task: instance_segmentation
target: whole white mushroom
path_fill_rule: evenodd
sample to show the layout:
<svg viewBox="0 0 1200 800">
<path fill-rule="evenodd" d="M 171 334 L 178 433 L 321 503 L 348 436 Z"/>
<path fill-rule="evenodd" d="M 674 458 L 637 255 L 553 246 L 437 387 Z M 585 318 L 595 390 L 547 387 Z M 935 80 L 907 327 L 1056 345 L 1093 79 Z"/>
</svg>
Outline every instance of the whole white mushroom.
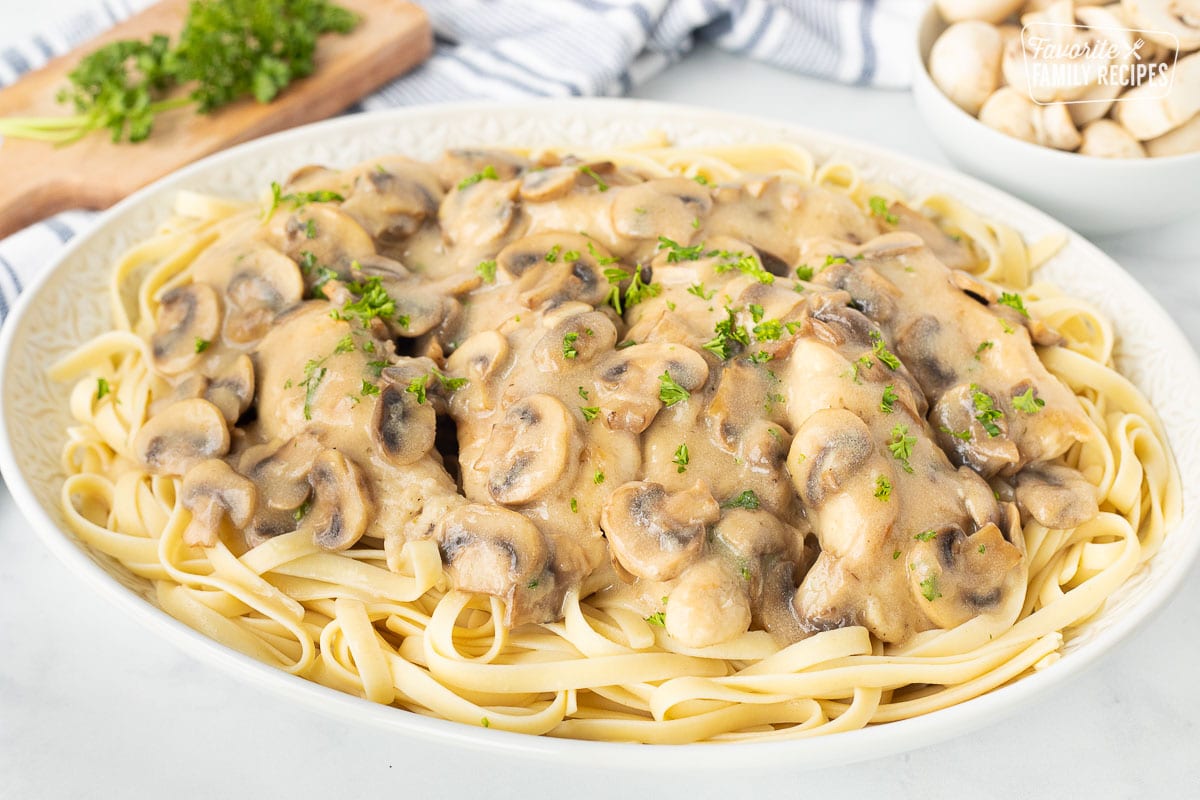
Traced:
<svg viewBox="0 0 1200 800">
<path fill-rule="evenodd" d="M 1081 136 L 1082 141 L 1078 152 L 1083 155 L 1104 158 L 1146 158 L 1146 152 L 1139 141 L 1119 124 L 1109 119 L 1098 119 L 1088 124 L 1083 128 Z"/>
<path fill-rule="evenodd" d="M 1156 43 L 1170 49 L 1175 49 L 1177 40 L 1180 53 L 1185 53 L 1200 49 L 1200 0 L 1121 0 L 1125 18 L 1131 27 L 1140 29 L 1139 34 Z"/>
<path fill-rule="evenodd" d="M 1002 87 L 992 94 L 983 105 L 979 114 L 980 121 L 991 128 L 1018 139 L 1032 143 L 1038 143 L 1033 120 L 1037 107 L 1025 93 L 1011 87 Z"/>
<path fill-rule="evenodd" d="M 931 49 L 929 60 L 929 72 L 935 84 L 958 106 L 972 115 L 978 114 L 984 102 L 995 90 L 999 83 L 1002 40 L 1000 32 L 990 23 L 976 21 L 966 21 L 953 24 L 942 33 Z"/>
<path fill-rule="evenodd" d="M 1125 93 L 1116 105 L 1114 116 L 1136 138 L 1143 141 L 1159 137 L 1187 122 L 1200 111 L 1200 53 L 1195 53 L 1177 61 L 1164 78 L 1170 81 L 1169 91 L 1160 82 L 1146 83 Z"/>
<path fill-rule="evenodd" d="M 1200 112 L 1187 122 L 1164 135 L 1150 140 L 1145 143 L 1146 151 L 1153 157 L 1164 157 L 1189 153 L 1200 152 Z"/>
<path fill-rule="evenodd" d="M 1066 105 L 1059 103 L 1036 106 L 1032 119 L 1037 143 L 1060 150 L 1071 151 L 1079 147 L 1081 142 L 1081 137 L 1071 118 Z"/>
</svg>

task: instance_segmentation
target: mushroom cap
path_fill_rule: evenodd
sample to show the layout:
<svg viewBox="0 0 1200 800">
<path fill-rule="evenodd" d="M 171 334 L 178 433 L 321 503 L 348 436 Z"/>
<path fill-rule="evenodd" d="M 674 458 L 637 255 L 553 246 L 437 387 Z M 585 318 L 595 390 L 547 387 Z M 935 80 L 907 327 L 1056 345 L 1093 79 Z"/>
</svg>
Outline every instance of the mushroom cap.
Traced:
<svg viewBox="0 0 1200 800">
<path fill-rule="evenodd" d="M 228 340 L 241 345 L 262 339 L 277 314 L 301 301 L 304 290 L 304 282 L 296 263 L 273 248 L 260 245 L 238 259 L 224 288 L 227 304 L 227 311 L 223 333 Z"/>
<path fill-rule="evenodd" d="M 664 374 L 688 392 L 696 391 L 707 382 L 709 371 L 707 361 L 698 353 L 685 345 L 666 342 L 647 342 L 611 352 L 597 367 L 597 392 L 598 402 L 612 427 L 640 433 L 648 427 L 663 406 L 660 394 Z"/>
<path fill-rule="evenodd" d="M 1039 144 L 1061 150 L 1072 151 L 1080 146 L 1081 138 L 1064 103 L 1052 103 L 1037 107 L 1033 120 L 1036 140 Z"/>
<path fill-rule="evenodd" d="M 1005 86 L 996 90 L 984 103 L 979 112 L 980 122 L 1002 133 L 1027 142 L 1036 143 L 1037 137 L 1033 122 L 1036 106 L 1027 95 L 1009 86 Z"/>
<path fill-rule="evenodd" d="M 1099 512 L 1095 487 L 1078 471 L 1065 466 L 1047 463 L 1028 466 L 1016 475 L 1015 497 L 1017 505 L 1022 514 L 1053 530 L 1063 530 L 1075 528 L 1093 519 Z"/>
<path fill-rule="evenodd" d="M 390 156 L 365 162 L 347 171 L 343 177 L 352 182 L 353 189 L 342 205 L 342 210 L 351 216 L 376 240 L 394 244 L 415 233 L 428 220 L 436 218 L 438 209 L 444 195 L 437 173 L 430 165 L 399 156 Z"/>
<path fill-rule="evenodd" d="M 532 166 L 529 160 L 511 151 L 464 148 L 446 150 L 439 161 L 435 162 L 434 166 L 445 190 L 449 192 L 466 178 L 480 173 L 489 168 L 495 171 L 499 180 L 505 181 L 519 176 Z"/>
<path fill-rule="evenodd" d="M 984 102 L 995 90 L 1000 80 L 1000 67 L 1003 42 L 1000 32 L 992 25 L 974 20 L 953 23 L 936 40 L 930 52 L 928 65 L 931 78 L 947 97 L 966 112 L 976 116 Z"/>
<path fill-rule="evenodd" d="M 697 648 L 713 646 L 730 640 L 746 632 L 749 628 L 752 616 L 746 585 L 731 569 L 715 559 L 708 559 L 687 569 L 670 593 L 665 622 L 667 633 L 685 646 Z"/>
<path fill-rule="evenodd" d="M 1187 122 L 1200 111 L 1200 53 L 1194 53 L 1175 62 L 1162 80 L 1170 80 L 1170 90 L 1164 92 L 1163 86 L 1155 82 L 1147 82 L 1136 88 L 1127 91 L 1116 105 L 1114 116 L 1135 138 L 1143 141 L 1162 136 Z"/>
<path fill-rule="evenodd" d="M 365 229 L 350 215 L 334 203 L 309 203 L 286 214 L 275 213 L 261 234 L 267 241 L 298 264 L 310 259 L 322 267 L 336 271 L 344 278 L 348 276 L 353 262 L 365 260 L 377 253 L 375 243 Z M 305 277 L 310 283 L 318 277 L 314 273 Z"/>
<path fill-rule="evenodd" d="M 651 179 L 616 191 L 611 210 L 613 227 L 618 234 L 635 239 L 654 239 L 661 235 L 681 243 L 689 242 L 696 232 L 692 221 L 706 216 L 712 208 L 713 202 L 710 190 L 691 179 L 680 177 Z"/>
<path fill-rule="evenodd" d="M 438 543 L 446 573 L 455 589 L 488 595 L 503 599 L 507 605 L 507 623 L 511 625 L 557 618 L 560 609 L 537 609 L 534 601 L 543 593 L 540 578 L 550 567 L 550 549 L 541 531 L 523 515 L 499 506 L 470 503 L 451 510 L 438 521 L 434 534 Z"/>
<path fill-rule="evenodd" d="M 219 408 L 230 426 L 234 425 L 240 416 L 247 411 L 253 400 L 255 389 L 255 374 L 253 364 L 249 356 L 243 353 L 234 358 L 233 362 L 215 378 L 208 380 L 203 397 Z"/>
<path fill-rule="evenodd" d="M 707 524 L 714 522 L 720 517 L 720 507 L 702 481 L 682 492 L 670 493 L 659 483 L 636 481 L 624 484 L 610 495 L 602 510 L 601 525 L 613 557 L 618 564 L 631 575 L 657 581 L 669 580 L 678 576 L 700 557 L 705 545 Z"/>
<path fill-rule="evenodd" d="M 205 283 L 190 283 L 173 288 L 162 296 L 156 316 L 156 329 L 150 340 L 152 359 L 156 370 L 167 375 L 178 374 L 194 366 L 201 358 L 202 348 L 198 347 L 197 341 L 212 342 L 221 328 L 221 305 L 217 291 Z"/>
<path fill-rule="evenodd" d="M 434 447 L 437 419 L 433 404 L 429 402 L 420 403 L 416 394 L 406 391 L 412 379 L 428 373 L 421 362 L 409 362 L 401 367 L 390 367 L 384 370 L 382 376 L 386 382 L 377 400 L 371 427 L 371 434 L 380 451 L 392 463 L 398 466 L 408 465 L 425 456 Z"/>
<path fill-rule="evenodd" d="M 582 367 L 590 370 L 596 361 L 612 350 L 617 340 L 617 329 L 611 320 L 603 313 L 589 309 L 581 313 L 577 312 L 558 318 L 552 315 L 542 321 L 552 323 L 534 347 L 533 358 L 539 370 L 550 372 Z"/>
<path fill-rule="evenodd" d="M 547 394 L 533 394 L 511 405 L 500 422 L 493 427 L 488 440 L 474 466 L 474 470 L 487 471 L 487 491 L 495 502 L 507 505 L 521 505 L 532 501 L 559 485 L 569 485 L 573 480 L 579 464 L 576 455 L 581 450 L 581 438 L 574 416 L 559 399 Z"/>
<path fill-rule="evenodd" d="M 1181 54 L 1200 49 L 1200 5 L 1193 0 L 1121 0 L 1121 4 L 1128 26 L 1141 29 L 1138 33 L 1148 39 L 1167 48 L 1174 49 L 1178 47 Z"/>
<path fill-rule="evenodd" d="M 326 449 L 317 456 L 308 477 L 313 493 L 312 506 L 300 521 L 298 529 L 310 533 L 318 546 L 327 551 L 341 551 L 353 546 L 363 535 L 373 515 L 373 509 L 367 484 L 360 470 L 355 463 L 337 450 Z"/>
<path fill-rule="evenodd" d="M 456 185 L 449 193 L 439 207 L 438 218 L 443 238 L 448 244 L 489 249 L 508 234 L 520 235 L 520 230 L 512 230 L 517 220 L 519 182 L 514 180 L 495 180 L 485 179 L 461 188 Z M 527 227 L 528 221 L 523 219 L 519 228 Z"/>
<path fill-rule="evenodd" d="M 594 305 L 604 300 L 609 290 L 609 284 L 593 250 L 602 258 L 606 254 L 587 238 L 576 233 L 557 232 L 551 231 L 526 236 L 509 244 L 496 255 L 496 263 L 501 272 L 516 282 L 522 304 L 531 309 L 544 305 L 556 306 L 567 301 L 579 301 Z"/>
<path fill-rule="evenodd" d="M 249 524 L 258 502 L 257 489 L 254 483 L 236 472 L 224 461 L 219 459 L 207 459 L 190 468 L 184 476 L 180 492 L 180 501 L 193 515 L 182 537 L 186 544 L 209 547 L 216 545 L 222 520 L 227 517 L 234 526 L 242 529 Z"/>
<path fill-rule="evenodd" d="M 446 362 L 447 369 L 455 374 L 467 376 L 470 382 L 465 391 L 455 394 L 470 403 L 472 408 L 481 411 L 492 410 L 498 401 L 499 389 L 496 384 L 499 377 L 504 371 L 510 360 L 511 349 L 506 336 L 496 331 L 482 331 L 469 337 L 450 355 Z"/>
<path fill-rule="evenodd" d="M 218 408 L 207 400 L 195 398 L 174 403 L 147 420 L 136 433 L 132 442 L 132 449 L 139 462 L 158 474 L 184 475 L 197 462 L 226 455 L 230 446 L 230 436 L 224 416 Z"/>
<path fill-rule="evenodd" d="M 1079 154 L 1104 158 L 1146 158 L 1146 152 L 1141 143 L 1119 124 L 1109 119 L 1098 119 L 1084 126 Z"/>
<path fill-rule="evenodd" d="M 936 0 L 938 11 L 947 22 L 954 23 L 967 20 L 975 20 L 991 23 L 998 23 L 1018 11 L 1024 4 L 1026 0 Z"/>
<path fill-rule="evenodd" d="M 1195 152 L 1200 152 L 1200 113 L 1196 114 L 1192 119 L 1175 129 L 1161 136 L 1145 142 L 1145 149 L 1151 157 L 1163 157 Z"/>
</svg>

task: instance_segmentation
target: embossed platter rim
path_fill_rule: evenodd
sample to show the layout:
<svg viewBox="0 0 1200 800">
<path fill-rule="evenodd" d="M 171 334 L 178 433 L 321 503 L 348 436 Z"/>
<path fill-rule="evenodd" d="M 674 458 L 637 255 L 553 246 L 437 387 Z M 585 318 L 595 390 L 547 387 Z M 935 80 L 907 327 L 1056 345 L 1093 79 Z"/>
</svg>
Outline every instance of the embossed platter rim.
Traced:
<svg viewBox="0 0 1200 800">
<path fill-rule="evenodd" d="M 1180 330 L 1136 282 L 1090 243 L 1069 231 L 1069 244 L 1038 274 L 1093 302 L 1113 319 L 1119 335 L 1118 362 L 1123 372 L 1148 394 L 1163 417 L 1183 475 L 1185 516 L 1158 554 L 1111 598 L 1103 613 L 1079 628 L 1057 665 L 970 701 L 918 718 L 817 739 L 721 746 L 693 745 L 651 747 L 550 739 L 476 728 L 382 707 L 289 675 L 227 649 L 169 617 L 146 600 L 145 585 L 106 558 L 84 549 L 62 525 L 56 502 L 60 485 L 59 454 L 68 420 L 66 387 L 48 382 L 43 366 L 108 325 L 107 274 L 114 255 L 149 233 L 167 215 L 174 192 L 184 189 L 252 197 L 271 181 L 308 162 L 345 165 L 392 151 L 428 159 L 447 146 L 484 145 L 597 147 L 636 142 L 659 130 L 681 145 L 785 141 L 808 146 L 818 163 L 834 159 L 852 162 L 869 178 L 892 181 L 916 196 L 941 190 L 1034 238 L 1065 229 L 1044 214 L 976 180 L 867 145 L 784 123 L 684 106 L 626 100 L 557 100 L 514 104 L 475 103 L 421 107 L 340 118 L 254 141 L 198 162 L 142 190 L 103 215 L 94 230 L 80 236 L 23 296 L 0 336 L 0 470 L 21 511 L 53 553 L 117 606 L 192 656 L 217 665 L 299 704 L 352 721 L 387 728 L 401 735 L 516 756 L 653 769 L 795 768 L 827 766 L 887 755 L 943 740 L 1014 712 L 1025 703 L 1079 674 L 1169 599 L 1200 551 L 1200 412 L 1186 398 L 1200 396 L 1200 364 Z"/>
</svg>

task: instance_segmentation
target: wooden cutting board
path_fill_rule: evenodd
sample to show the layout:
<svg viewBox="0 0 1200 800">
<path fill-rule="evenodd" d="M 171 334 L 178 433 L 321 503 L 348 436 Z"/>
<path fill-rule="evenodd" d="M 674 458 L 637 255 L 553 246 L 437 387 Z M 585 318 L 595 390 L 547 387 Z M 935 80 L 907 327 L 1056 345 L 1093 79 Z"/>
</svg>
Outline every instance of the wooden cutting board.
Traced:
<svg viewBox="0 0 1200 800">
<path fill-rule="evenodd" d="M 148 141 L 114 144 L 107 131 L 97 131 L 71 145 L 59 146 L 43 142 L 7 138 L 0 142 L 0 238 L 59 211 L 79 208 L 104 209 L 146 184 L 205 155 L 266 134 L 334 115 L 427 58 L 432 48 L 432 33 L 426 13 L 414 4 L 397 0 L 336 0 L 361 16 L 360 24 L 348 35 L 328 34 L 321 37 L 316 52 L 314 74 L 292 84 L 268 105 L 245 99 L 208 115 L 195 114 L 193 106 L 158 114 Z M 0 116 L 64 116 L 73 109 L 56 101 L 56 94 L 67 82 L 66 76 L 86 53 L 117 39 L 144 39 L 161 32 L 176 40 L 186 15 L 188 0 L 163 0 L 72 52 L 54 60 L 0 92 Z"/>
</svg>

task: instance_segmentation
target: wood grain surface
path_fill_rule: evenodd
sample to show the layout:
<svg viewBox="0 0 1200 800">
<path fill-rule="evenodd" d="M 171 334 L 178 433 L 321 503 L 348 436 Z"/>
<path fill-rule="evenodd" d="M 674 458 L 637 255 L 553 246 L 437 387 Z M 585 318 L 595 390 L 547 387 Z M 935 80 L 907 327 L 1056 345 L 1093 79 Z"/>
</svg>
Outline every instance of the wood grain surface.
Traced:
<svg viewBox="0 0 1200 800">
<path fill-rule="evenodd" d="M 332 116 L 424 60 L 432 50 L 432 35 L 427 16 L 417 5 L 399 0 L 337 0 L 361 16 L 360 24 L 348 35 L 326 34 L 318 42 L 315 73 L 292 84 L 268 105 L 245 99 L 207 115 L 196 114 L 193 105 L 157 115 L 150 139 L 139 143 L 113 143 L 107 130 L 94 132 L 72 145 L 58 146 L 44 142 L 5 138 L 0 145 L 0 238 L 54 213 L 72 208 L 103 209 L 148 183 L 203 156 L 259 136 Z M 55 59 L 0 92 L 0 116 L 59 116 L 73 113 L 71 108 L 55 101 L 56 94 L 67 82 L 66 76 L 86 53 L 117 39 L 144 39 L 157 32 L 177 38 L 187 11 L 188 0 L 163 0 L 72 52 Z"/>
</svg>

